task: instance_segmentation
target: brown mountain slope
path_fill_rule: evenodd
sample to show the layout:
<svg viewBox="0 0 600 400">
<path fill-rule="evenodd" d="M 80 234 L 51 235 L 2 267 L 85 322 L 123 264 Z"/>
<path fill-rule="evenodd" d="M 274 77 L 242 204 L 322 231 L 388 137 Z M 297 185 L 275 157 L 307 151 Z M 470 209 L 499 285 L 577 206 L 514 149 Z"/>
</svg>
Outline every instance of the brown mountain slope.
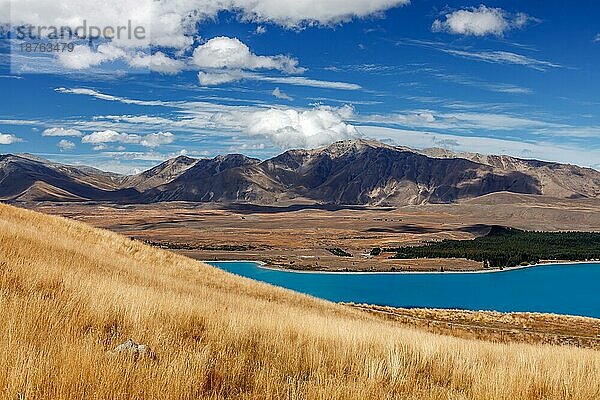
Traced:
<svg viewBox="0 0 600 400">
<path fill-rule="evenodd" d="M 561 198 L 580 197 L 597 198 L 600 194 L 600 172 L 590 168 L 585 168 L 573 165 L 533 160 L 521 159 L 504 155 L 486 155 L 475 153 L 454 153 L 444 149 L 428 149 L 423 152 L 430 156 L 438 158 L 461 158 L 491 166 L 496 170 L 521 172 L 534 177 L 539 183 L 541 191 L 544 195 Z"/>
<path fill-rule="evenodd" d="M 6 155 L 0 157 L 0 200 L 18 201 L 130 201 L 137 197 L 140 193 L 133 189 L 120 189 L 122 177 L 87 167 L 81 168 L 53 163 L 27 156 Z"/>
<path fill-rule="evenodd" d="M 200 160 L 184 156 L 180 156 L 166 161 L 155 167 L 141 173 L 124 178 L 120 186 L 123 187 L 131 187 L 136 189 L 141 192 L 170 182 L 195 165 Z"/>
<path fill-rule="evenodd" d="M 389 146 L 374 141 L 356 140 L 335 143 L 327 147 L 313 150 L 291 150 L 270 159 L 262 161 L 241 155 L 229 155 L 197 160 L 187 157 L 178 157 L 140 174 L 127 177 L 110 174 L 89 168 L 66 166 L 41 160 L 16 156 L 4 156 L 0 158 L 0 199 L 29 201 L 82 199 L 96 201 L 143 202 L 179 201 L 202 202 L 238 202 L 262 204 L 298 203 L 368 205 L 389 205 L 394 206 L 430 203 L 450 203 L 500 192 L 541 195 L 559 198 L 598 198 L 600 194 L 600 171 L 571 165 L 520 159 L 506 156 L 487 156 L 476 154 L 454 154 L 444 150 L 435 149 L 419 152 L 405 148 Z M 57 189 L 52 190 L 32 188 L 38 181 Z"/>
<path fill-rule="evenodd" d="M 318 201 L 339 204 L 363 204 L 390 205 L 452 202 L 461 198 L 476 197 L 485 194 L 500 191 L 540 194 L 536 181 L 529 176 L 518 172 L 503 173 L 495 171 L 488 166 L 463 159 L 434 159 L 403 148 L 397 148 L 370 141 L 357 140 L 353 141 L 335 143 L 327 148 L 314 150 L 295 150 L 261 163 L 263 169 L 270 172 L 286 187 L 298 195 Z"/>
<path fill-rule="evenodd" d="M 303 202 L 345 204 L 391 205 L 452 202 L 462 198 L 469 198 L 499 191 L 540 194 L 537 181 L 528 175 L 514 171 L 507 173 L 495 172 L 492 167 L 463 159 L 435 159 L 401 148 L 397 148 L 374 142 L 360 140 L 336 143 L 325 148 L 313 150 L 291 150 L 271 159 L 261 162 L 241 156 L 218 157 L 212 160 L 203 160 L 171 182 L 143 194 L 144 200 L 150 202 L 170 200 L 232 202 L 249 202 L 263 204 L 273 204 L 277 202 Z"/>
</svg>

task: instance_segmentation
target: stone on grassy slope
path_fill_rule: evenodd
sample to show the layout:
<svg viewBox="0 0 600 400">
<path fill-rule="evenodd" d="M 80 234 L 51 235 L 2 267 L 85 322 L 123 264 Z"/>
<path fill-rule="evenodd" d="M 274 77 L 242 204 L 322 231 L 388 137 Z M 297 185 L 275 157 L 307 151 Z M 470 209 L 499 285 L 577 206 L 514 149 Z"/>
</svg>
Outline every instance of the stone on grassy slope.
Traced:
<svg viewBox="0 0 600 400">
<path fill-rule="evenodd" d="M 155 359 L 156 357 L 153 351 L 146 345 L 137 343 L 131 339 L 129 339 L 118 346 L 113 350 L 109 352 L 110 355 L 115 356 L 120 356 L 122 355 L 131 356 L 135 359 L 144 358 Z"/>
</svg>

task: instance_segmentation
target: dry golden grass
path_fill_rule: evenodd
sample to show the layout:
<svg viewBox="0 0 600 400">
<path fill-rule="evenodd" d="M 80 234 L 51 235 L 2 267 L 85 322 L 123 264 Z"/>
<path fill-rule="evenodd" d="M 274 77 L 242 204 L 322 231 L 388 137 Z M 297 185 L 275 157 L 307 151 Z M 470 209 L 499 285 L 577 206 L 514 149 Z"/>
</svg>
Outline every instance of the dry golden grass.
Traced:
<svg viewBox="0 0 600 400">
<path fill-rule="evenodd" d="M 372 305 L 347 303 L 347 305 L 369 312 L 381 318 L 394 321 L 406 326 L 410 326 L 435 333 L 470 339 L 478 339 L 492 342 L 509 343 L 519 342 L 534 344 L 568 345 L 585 348 L 600 350 L 600 319 L 577 316 L 524 312 L 503 313 L 492 311 L 478 311 L 439 309 L 411 308 L 400 308 Z"/>
<path fill-rule="evenodd" d="M 440 336 L 403 327 L 358 311 L 231 275 L 184 257 L 143 245 L 106 231 L 93 229 L 81 223 L 0 205 L 0 389 L 6 399 L 196 399 L 200 398 L 285 399 L 600 399 L 600 353 L 592 350 L 521 344 L 505 345 Z M 150 345 L 158 355 L 156 360 L 138 360 L 110 357 L 105 353 L 128 338 Z"/>
</svg>

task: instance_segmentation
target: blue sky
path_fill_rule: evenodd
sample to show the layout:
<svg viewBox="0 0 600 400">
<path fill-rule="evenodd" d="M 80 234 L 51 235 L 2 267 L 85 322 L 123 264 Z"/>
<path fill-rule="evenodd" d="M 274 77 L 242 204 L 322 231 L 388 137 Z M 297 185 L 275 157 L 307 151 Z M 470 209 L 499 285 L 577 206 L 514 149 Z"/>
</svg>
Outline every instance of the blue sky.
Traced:
<svg viewBox="0 0 600 400">
<path fill-rule="evenodd" d="M 6 34 L 0 44 L 0 87 L 4 96 L 0 113 L 0 153 L 31 153 L 56 161 L 90 165 L 124 174 L 142 170 L 181 153 L 200 158 L 227 153 L 242 153 L 264 159 L 294 147 L 317 147 L 339 140 L 363 137 L 415 148 L 441 147 L 453 150 L 518 156 L 564 162 L 600 169 L 600 26 L 597 21 L 599 2 L 491 1 L 486 2 L 381 0 L 348 2 L 305 0 L 301 2 L 235 0 L 231 9 L 225 9 L 215 0 L 173 0 L 169 9 L 152 8 L 147 23 L 152 38 L 142 44 L 96 39 L 91 47 L 78 40 L 73 52 L 46 54 L 21 52 L 17 38 Z M 4 24 L 55 24 L 59 21 L 96 18 L 95 24 L 104 26 L 117 16 L 144 14 L 143 2 L 107 2 L 107 7 L 126 7 L 115 14 L 113 9 L 88 10 L 73 0 L 63 0 L 65 7 L 47 13 L 47 20 L 29 20 L 33 7 L 42 7 L 42 0 L 26 0 L 22 10 L 7 0 L 0 0 Z"/>
</svg>

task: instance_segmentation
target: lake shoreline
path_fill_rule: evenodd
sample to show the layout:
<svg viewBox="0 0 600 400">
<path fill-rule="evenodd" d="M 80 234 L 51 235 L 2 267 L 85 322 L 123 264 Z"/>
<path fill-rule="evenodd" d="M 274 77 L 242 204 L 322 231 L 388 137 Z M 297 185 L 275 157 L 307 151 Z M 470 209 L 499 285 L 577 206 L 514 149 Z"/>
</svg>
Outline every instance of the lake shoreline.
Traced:
<svg viewBox="0 0 600 400">
<path fill-rule="evenodd" d="M 237 260 L 207 261 L 205 260 L 201 262 L 209 263 L 213 262 L 222 263 L 231 263 L 240 262 L 255 263 L 260 269 L 303 274 L 317 274 L 336 275 L 340 274 L 357 275 L 373 275 L 396 274 L 416 275 L 429 274 L 483 274 L 509 272 L 519 270 L 541 267 L 559 265 L 573 265 L 595 263 L 599 261 L 585 261 L 543 262 L 522 266 L 509 267 L 501 269 L 497 268 L 484 270 L 446 271 L 357 271 L 336 271 L 314 270 L 300 270 L 280 267 L 269 265 L 265 262 L 256 260 Z"/>
<path fill-rule="evenodd" d="M 597 282 L 600 275 L 600 262 L 550 262 L 501 270 L 460 273 L 420 272 L 416 273 L 400 272 L 385 272 L 381 273 L 363 272 L 302 272 L 278 269 L 262 263 L 250 261 L 213 262 L 213 266 L 231 273 L 334 302 L 365 304 L 407 309 L 459 309 L 475 311 L 485 310 L 501 312 L 532 312 L 600 318 L 600 303 L 597 296 Z M 496 272 L 508 272 L 503 275 Z"/>
</svg>

